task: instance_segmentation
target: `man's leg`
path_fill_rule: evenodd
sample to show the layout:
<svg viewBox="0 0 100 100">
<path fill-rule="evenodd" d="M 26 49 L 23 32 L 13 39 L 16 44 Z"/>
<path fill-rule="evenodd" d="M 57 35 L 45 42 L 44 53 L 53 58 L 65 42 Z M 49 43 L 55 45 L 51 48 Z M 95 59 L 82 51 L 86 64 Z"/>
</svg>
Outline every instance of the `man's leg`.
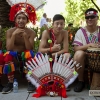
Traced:
<svg viewBox="0 0 100 100">
<path fill-rule="evenodd" d="M 0 92 L 2 92 L 3 87 L 1 82 L 1 78 L 3 73 L 3 69 L 4 61 L 4 57 L 1 49 L 0 51 Z"/>
<path fill-rule="evenodd" d="M 11 54 L 15 52 L 10 53 L 12 52 L 9 53 L 8 51 L 5 55 L 4 53 L 5 59 L 4 57 L 5 64 L 3 69 L 3 73 L 7 75 L 8 79 L 8 84 L 3 88 L 2 93 L 5 94 L 10 93 L 13 89 L 13 84 L 14 74 L 15 68 L 13 60 L 14 56 Z"/>
<path fill-rule="evenodd" d="M 26 62 L 31 61 L 32 58 L 34 58 L 34 53 L 31 49 L 30 51 L 25 51 L 24 54 L 24 56 L 22 52 L 22 54 L 23 56 L 21 56 L 23 61 L 23 59 L 25 59 L 23 63 L 22 62 L 23 66 L 24 67 Z M 27 92 L 30 93 L 35 91 L 36 89 L 36 88 L 28 79 L 28 85 Z M 27 74 L 26 72 L 25 74 Z M 25 68 L 23 68 L 23 69 L 24 69 Z"/>
<path fill-rule="evenodd" d="M 78 76 L 78 84 L 75 86 L 74 91 L 77 92 L 81 92 L 83 89 L 85 85 L 84 80 L 84 75 L 83 77 L 84 73 L 84 67 L 85 63 L 84 65 L 85 61 L 84 63 L 85 58 L 85 54 L 86 55 L 84 51 L 76 51 L 74 55 L 74 61 L 78 61 L 76 62 L 81 64 L 79 65 L 82 66 L 78 71 L 76 67 L 76 71 L 77 71 L 79 75 Z"/>
<path fill-rule="evenodd" d="M 0 72 L 0 91 L 1 93 L 4 86 L 1 84 L 1 79 L 2 75 Z"/>
</svg>

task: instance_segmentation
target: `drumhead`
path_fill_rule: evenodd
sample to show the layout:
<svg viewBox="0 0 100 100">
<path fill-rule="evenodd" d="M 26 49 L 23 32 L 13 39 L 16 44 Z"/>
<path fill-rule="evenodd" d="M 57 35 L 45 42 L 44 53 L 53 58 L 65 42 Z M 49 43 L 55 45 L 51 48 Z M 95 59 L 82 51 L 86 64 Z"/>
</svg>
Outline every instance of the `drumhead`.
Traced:
<svg viewBox="0 0 100 100">
<path fill-rule="evenodd" d="M 100 51 L 100 48 L 94 48 L 90 47 L 86 50 L 89 51 Z"/>
</svg>

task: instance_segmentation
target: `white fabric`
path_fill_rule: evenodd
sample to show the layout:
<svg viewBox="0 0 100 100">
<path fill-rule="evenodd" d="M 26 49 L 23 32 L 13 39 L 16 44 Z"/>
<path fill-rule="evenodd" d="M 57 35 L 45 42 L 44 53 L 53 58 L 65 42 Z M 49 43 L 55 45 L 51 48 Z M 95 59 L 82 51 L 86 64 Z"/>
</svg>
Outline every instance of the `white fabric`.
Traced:
<svg viewBox="0 0 100 100">
<path fill-rule="evenodd" d="M 41 7 L 45 4 L 46 0 L 11 0 L 6 0 L 10 6 L 12 6 L 19 3 L 26 3 L 26 1 L 28 2 L 27 3 L 31 5 L 37 10 L 37 8 Z"/>
<path fill-rule="evenodd" d="M 83 33 L 81 29 L 79 29 L 75 35 L 74 42 L 73 40 L 73 45 L 77 45 L 81 46 L 82 45 L 86 45 L 87 43 Z M 92 33 L 95 37 L 96 35 L 97 40 L 98 39 L 99 27 L 98 30 L 93 33 Z M 87 31 L 86 28 L 82 28 L 86 30 L 86 35 L 87 33 L 88 38 L 89 38 L 91 33 Z"/>
<path fill-rule="evenodd" d="M 71 79 L 69 79 L 68 83 L 65 83 L 65 86 L 66 88 L 73 83 L 78 76 L 78 74 L 74 75 Z"/>
<path fill-rule="evenodd" d="M 46 18 L 42 17 L 40 21 L 40 28 L 43 26 L 48 24 L 46 20 Z"/>
</svg>

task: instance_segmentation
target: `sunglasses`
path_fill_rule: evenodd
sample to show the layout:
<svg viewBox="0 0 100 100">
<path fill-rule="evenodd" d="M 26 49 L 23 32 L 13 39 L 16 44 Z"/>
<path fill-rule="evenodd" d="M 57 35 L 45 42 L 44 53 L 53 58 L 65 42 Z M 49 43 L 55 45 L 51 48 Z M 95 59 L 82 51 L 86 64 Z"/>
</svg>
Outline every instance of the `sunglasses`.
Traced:
<svg viewBox="0 0 100 100">
<path fill-rule="evenodd" d="M 85 19 L 93 19 L 97 16 L 85 16 Z"/>
</svg>

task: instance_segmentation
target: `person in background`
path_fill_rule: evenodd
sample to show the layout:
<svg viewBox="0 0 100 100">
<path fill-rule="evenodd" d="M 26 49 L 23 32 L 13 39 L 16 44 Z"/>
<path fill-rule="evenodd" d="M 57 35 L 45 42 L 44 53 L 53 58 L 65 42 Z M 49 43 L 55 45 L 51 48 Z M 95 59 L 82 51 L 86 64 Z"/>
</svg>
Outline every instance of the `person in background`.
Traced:
<svg viewBox="0 0 100 100">
<path fill-rule="evenodd" d="M 51 26 L 51 18 L 46 18 L 47 22 L 47 25 L 49 29 Z"/>
<path fill-rule="evenodd" d="M 78 82 L 74 89 L 75 92 L 81 92 L 85 86 L 84 77 L 84 69 L 86 64 L 85 57 L 86 59 L 86 55 L 85 51 L 90 47 L 100 47 L 100 38 L 99 33 L 100 35 L 100 29 L 98 25 L 97 24 L 99 18 L 98 16 L 98 12 L 97 10 L 93 8 L 90 8 L 86 10 L 84 14 L 86 22 L 86 26 L 79 29 L 75 35 L 74 41 L 73 43 L 75 52 L 74 56 L 74 60 L 81 64 L 82 66 L 82 68 L 81 69 L 77 71 L 79 75 L 78 78 Z"/>
<path fill-rule="evenodd" d="M 40 28 L 44 27 L 44 28 L 48 30 L 48 26 L 47 19 L 47 14 L 45 13 L 44 12 L 43 16 L 40 21 Z"/>
</svg>

